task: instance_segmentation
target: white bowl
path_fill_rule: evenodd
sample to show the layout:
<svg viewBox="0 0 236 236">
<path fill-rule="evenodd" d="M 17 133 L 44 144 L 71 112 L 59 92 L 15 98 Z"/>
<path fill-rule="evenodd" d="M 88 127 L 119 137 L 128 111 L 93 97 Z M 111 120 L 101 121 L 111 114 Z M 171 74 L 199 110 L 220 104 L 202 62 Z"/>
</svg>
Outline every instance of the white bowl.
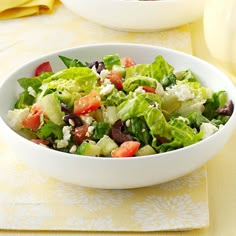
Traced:
<svg viewBox="0 0 236 236">
<path fill-rule="evenodd" d="M 129 31 L 143 31 L 141 32 L 149 31 L 162 30 L 186 24 L 202 17 L 205 0 L 171 0 L 149 1 L 127 0 L 64 0 L 60 1 L 69 9 L 80 16 L 84 18 L 107 27 L 120 30 Z"/>
<path fill-rule="evenodd" d="M 89 61 L 99 60 L 105 55 L 113 53 L 117 53 L 121 56 L 129 55 L 138 63 L 149 63 L 153 61 L 154 57 L 160 54 L 171 64 L 178 70 L 191 69 L 205 86 L 212 88 L 216 91 L 221 90 L 226 90 L 230 99 L 236 104 L 236 89 L 226 75 L 213 66 L 197 58 L 187 54 L 169 49 L 146 45 L 124 44 L 104 44 L 100 45 L 91 45 L 68 49 L 46 55 L 25 64 L 9 75 L 3 82 L 0 87 L 0 99 L 1 103 L 0 118 L 0 126 L 6 141 L 14 152 L 31 166 L 57 179 L 67 182 L 83 186 L 112 189 L 118 189 L 133 188 L 153 185 L 171 180 L 189 173 L 203 165 L 217 153 L 225 144 L 229 139 L 236 125 L 236 111 L 234 111 L 227 124 L 216 133 L 200 142 L 190 146 L 170 152 L 142 157 L 124 158 L 103 158 L 73 155 L 53 150 L 35 144 L 19 135 L 15 132 L 7 125 L 6 118 L 7 111 L 13 108 L 15 102 L 16 102 L 19 89 L 16 79 L 23 77 L 32 76 L 33 72 L 37 65 L 45 61 L 50 61 L 55 72 L 56 71 L 65 68 L 62 62 L 59 60 L 58 55 L 63 55 L 72 58 L 78 58 L 82 61 Z"/>
</svg>

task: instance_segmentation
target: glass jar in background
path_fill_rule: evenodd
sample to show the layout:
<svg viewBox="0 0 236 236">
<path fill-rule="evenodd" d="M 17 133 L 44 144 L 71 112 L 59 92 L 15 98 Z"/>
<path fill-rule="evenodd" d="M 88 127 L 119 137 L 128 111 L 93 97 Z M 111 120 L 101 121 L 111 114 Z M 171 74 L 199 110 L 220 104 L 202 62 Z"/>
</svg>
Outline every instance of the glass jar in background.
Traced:
<svg viewBox="0 0 236 236">
<path fill-rule="evenodd" d="M 220 64 L 223 67 L 236 76 L 236 0 L 206 0 L 204 12 L 204 16 L 203 20 L 204 24 L 204 34 L 206 43 L 209 50 L 211 54 Z"/>
</svg>

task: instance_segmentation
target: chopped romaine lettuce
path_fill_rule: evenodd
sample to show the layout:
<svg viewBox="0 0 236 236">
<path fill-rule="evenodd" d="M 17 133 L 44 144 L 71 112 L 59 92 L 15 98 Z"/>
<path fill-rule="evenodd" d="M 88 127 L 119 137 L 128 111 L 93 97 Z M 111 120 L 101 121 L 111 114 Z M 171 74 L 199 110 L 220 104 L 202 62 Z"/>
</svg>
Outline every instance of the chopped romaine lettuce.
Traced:
<svg viewBox="0 0 236 236">
<path fill-rule="evenodd" d="M 58 140 L 61 140 L 63 138 L 62 127 L 57 125 L 51 121 L 49 120 L 45 120 L 45 124 L 38 129 L 37 134 L 39 138 L 44 139 L 48 138 L 49 137 L 54 138 Z"/>
<path fill-rule="evenodd" d="M 132 135 L 135 140 L 139 141 L 143 144 L 149 144 L 151 140 L 151 137 L 149 128 L 144 119 L 144 117 L 133 117 L 126 121 L 127 131 Z"/>
<path fill-rule="evenodd" d="M 71 68 L 60 71 L 51 76 L 45 80 L 43 80 L 43 84 L 48 84 L 48 87 L 51 88 L 57 89 L 58 86 L 62 86 L 63 83 L 67 84 L 64 86 L 66 90 L 66 86 L 73 81 L 76 81 L 70 86 L 74 89 L 79 90 L 82 92 L 89 93 L 92 89 L 96 87 L 97 83 L 97 75 L 90 68 L 84 67 L 71 67 Z M 75 86 L 79 86 L 76 89 Z M 69 83 L 66 82 L 70 81 L 69 82 Z"/>
<path fill-rule="evenodd" d="M 84 62 L 63 56 L 59 56 L 67 68 L 56 73 L 50 72 L 43 73 L 38 76 L 30 78 L 19 78 L 18 82 L 22 90 L 15 105 L 15 109 L 9 111 L 7 116 L 11 127 L 24 137 L 38 139 L 39 143 L 43 142 L 51 148 L 64 152 L 86 155 L 110 156 L 114 149 L 120 150 L 121 145 L 126 142 L 139 148 L 136 155 L 147 155 L 175 150 L 196 143 L 218 131 L 228 120 L 233 112 L 234 106 L 231 100 L 229 102 L 226 91 L 215 91 L 202 85 L 197 76 L 189 69 L 181 71 L 174 71 L 174 67 L 167 62 L 161 55 L 156 56 L 151 64 L 142 64 L 128 63 L 117 54 L 111 54 L 103 57 L 102 61 Z M 75 108 L 84 111 L 80 115 L 75 112 Z M 96 92 L 94 96 L 87 96 L 92 91 Z M 129 154 L 126 150 L 122 157 Z M 117 77 L 111 77 L 113 72 Z M 119 81 L 119 87 L 116 86 Z M 26 120 L 28 124 L 24 125 Z"/>
<path fill-rule="evenodd" d="M 156 88 L 158 82 L 154 79 L 149 77 L 143 76 L 137 76 L 133 77 L 130 77 L 126 79 L 123 83 L 123 88 L 126 92 L 133 91 L 140 86 L 147 86 Z"/>
<path fill-rule="evenodd" d="M 114 65 L 121 65 L 121 60 L 119 55 L 117 54 L 113 54 L 115 55 L 108 55 L 103 57 L 103 59 L 105 66 L 108 70 L 111 70 Z"/>
<path fill-rule="evenodd" d="M 74 67 L 86 67 L 87 65 L 88 64 L 84 64 L 77 59 L 73 59 L 60 55 L 59 56 L 59 57 L 63 62 L 67 68 Z"/>
</svg>

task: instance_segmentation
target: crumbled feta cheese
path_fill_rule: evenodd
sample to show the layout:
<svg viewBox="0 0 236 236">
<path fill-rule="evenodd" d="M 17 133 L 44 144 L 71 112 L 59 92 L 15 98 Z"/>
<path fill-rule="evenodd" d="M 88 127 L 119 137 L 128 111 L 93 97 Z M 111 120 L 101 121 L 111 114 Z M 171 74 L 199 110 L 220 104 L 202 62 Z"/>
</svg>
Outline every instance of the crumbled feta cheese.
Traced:
<svg viewBox="0 0 236 236">
<path fill-rule="evenodd" d="M 107 84 L 107 85 L 103 87 L 100 91 L 100 95 L 103 95 L 101 96 L 106 95 L 110 93 L 111 93 L 114 87 L 114 84 Z"/>
<path fill-rule="evenodd" d="M 71 136 L 71 127 L 69 126 L 64 126 L 62 130 L 63 134 L 63 140 L 69 141 Z"/>
<path fill-rule="evenodd" d="M 218 129 L 218 128 L 212 124 L 210 123 L 202 123 L 200 127 L 200 131 L 203 131 L 204 132 L 204 136 L 203 139 L 204 139 L 212 135 L 219 130 Z"/>
<path fill-rule="evenodd" d="M 62 130 L 63 135 L 63 139 L 59 140 L 55 140 L 56 146 L 58 149 L 67 147 L 69 143 L 69 141 L 71 137 L 71 127 L 69 126 L 64 126 Z"/>
<path fill-rule="evenodd" d="M 110 80 L 106 78 L 107 79 L 104 79 L 103 85 L 107 85 L 112 84 Z"/>
<path fill-rule="evenodd" d="M 89 126 L 87 132 L 86 133 L 86 137 L 90 137 L 92 135 L 95 128 L 94 126 Z"/>
<path fill-rule="evenodd" d="M 136 90 L 135 88 L 135 92 L 143 93 L 147 93 L 146 92 L 140 85 Z"/>
<path fill-rule="evenodd" d="M 67 140 L 62 140 L 64 139 L 60 140 L 55 140 L 56 146 L 58 149 L 67 147 L 69 143 Z"/>
<path fill-rule="evenodd" d="M 30 113 L 29 108 L 25 108 L 23 109 L 19 109 L 9 110 L 7 114 L 7 118 L 9 126 L 15 130 L 19 130 L 23 127 L 22 124 L 22 120 L 27 117 Z"/>
<path fill-rule="evenodd" d="M 71 126 L 75 126 L 75 124 L 74 120 L 70 119 L 68 121 Z"/>
<path fill-rule="evenodd" d="M 83 123 L 88 124 L 90 125 L 94 120 L 95 119 L 91 116 L 87 114 L 85 115 L 81 115 L 80 117 Z"/>
<path fill-rule="evenodd" d="M 130 119 L 126 120 L 125 124 L 127 128 L 128 127 L 130 126 Z"/>
<path fill-rule="evenodd" d="M 70 148 L 69 152 L 71 153 L 75 153 L 77 149 L 76 145 L 74 145 Z"/>
<path fill-rule="evenodd" d="M 103 69 L 100 73 L 100 77 L 101 81 L 104 81 L 106 78 L 108 74 L 109 72 L 110 74 L 109 70 L 105 69 Z"/>
<path fill-rule="evenodd" d="M 193 99 L 194 98 L 194 94 L 192 93 L 191 89 L 188 85 L 182 84 L 178 84 L 180 85 L 175 85 L 170 88 L 167 88 L 167 93 L 175 95 L 178 99 L 180 101 L 187 101 L 185 100 Z"/>
<path fill-rule="evenodd" d="M 30 85 L 27 90 L 28 90 L 28 91 L 31 96 L 36 97 L 37 93 L 36 92 Z"/>
</svg>

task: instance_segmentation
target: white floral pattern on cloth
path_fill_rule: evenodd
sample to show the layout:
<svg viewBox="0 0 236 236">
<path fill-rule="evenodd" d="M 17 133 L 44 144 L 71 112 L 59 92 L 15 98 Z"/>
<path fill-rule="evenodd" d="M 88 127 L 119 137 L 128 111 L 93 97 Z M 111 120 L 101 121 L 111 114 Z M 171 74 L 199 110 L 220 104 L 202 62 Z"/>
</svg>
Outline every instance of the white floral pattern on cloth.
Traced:
<svg viewBox="0 0 236 236">
<path fill-rule="evenodd" d="M 180 230 L 206 227 L 209 223 L 207 191 L 207 178 L 205 166 L 188 175 L 173 181 L 152 187 L 129 190 L 98 190 L 66 184 L 48 177 L 30 168 L 15 155 L 11 153 L 9 148 L 1 141 L 5 138 L 0 136 L 0 229 L 55 230 L 107 231 L 147 231 L 170 230 Z M 92 44 L 110 42 L 123 42 L 149 44 L 167 47 L 186 52 L 191 54 L 191 39 L 188 25 L 161 32 L 145 33 L 133 33 L 117 31 L 103 27 L 80 18 L 64 8 L 61 4 L 57 4 L 52 15 L 41 15 L 11 20 L 0 21 L 1 34 L 0 41 L 0 81 L 13 70 L 24 63 L 41 55 L 57 50 L 87 44 Z"/>
<path fill-rule="evenodd" d="M 0 184 L 1 188 L 0 197 L 0 228 L 7 229 L 57 230 L 105 231 L 148 231 L 171 230 L 179 230 L 199 228 L 209 225 L 209 218 L 206 183 L 206 168 L 203 167 L 190 174 L 175 180 L 159 185 L 144 188 L 125 190 L 106 190 L 87 188 L 64 183 L 53 179 L 31 169 L 6 148 L 2 149 L 0 144 Z"/>
</svg>

